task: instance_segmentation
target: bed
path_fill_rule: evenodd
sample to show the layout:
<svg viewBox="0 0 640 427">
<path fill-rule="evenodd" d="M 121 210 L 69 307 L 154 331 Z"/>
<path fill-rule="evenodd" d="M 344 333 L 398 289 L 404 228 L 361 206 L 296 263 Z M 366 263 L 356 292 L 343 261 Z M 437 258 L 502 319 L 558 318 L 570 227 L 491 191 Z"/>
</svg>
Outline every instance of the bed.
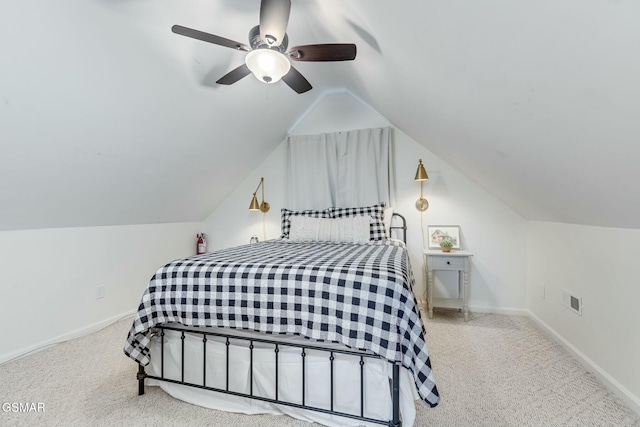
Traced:
<svg viewBox="0 0 640 427">
<path fill-rule="evenodd" d="M 139 394 L 144 394 L 144 384 L 158 385 L 173 396 L 191 403 L 216 409 L 247 413 L 281 413 L 330 426 L 365 425 L 412 426 L 415 418 L 415 398 L 430 406 L 438 405 L 439 397 L 434 381 L 419 310 L 412 292 L 413 278 L 404 241 L 387 238 L 363 243 L 293 241 L 289 239 L 278 239 L 175 260 L 159 269 L 146 288 L 123 351 L 139 364 Z M 406 233 L 404 217 L 394 214 L 403 225 L 392 227 Z"/>
</svg>

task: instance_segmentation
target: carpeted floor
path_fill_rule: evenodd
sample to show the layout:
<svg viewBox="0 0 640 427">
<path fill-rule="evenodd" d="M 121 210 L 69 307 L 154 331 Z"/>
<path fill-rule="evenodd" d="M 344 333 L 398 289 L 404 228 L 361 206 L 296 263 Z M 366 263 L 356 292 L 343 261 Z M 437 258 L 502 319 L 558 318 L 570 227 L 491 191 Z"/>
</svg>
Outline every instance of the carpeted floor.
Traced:
<svg viewBox="0 0 640 427">
<path fill-rule="evenodd" d="M 427 337 L 436 379 L 442 400 L 439 406 L 432 409 L 418 404 L 417 426 L 640 426 L 640 418 L 619 400 L 558 345 L 552 341 L 529 319 L 524 317 L 482 314 L 473 314 L 468 323 L 464 323 L 455 311 L 437 311 L 434 319 L 426 321 Z M 147 387 L 147 394 L 137 397 L 136 365 L 122 353 L 122 346 L 131 321 L 126 319 L 92 335 L 64 343 L 10 363 L 0 366 L 0 426 L 266 426 L 308 426 L 312 425 L 284 416 L 250 416 L 226 413 L 200 408 L 174 399 L 155 387 Z M 44 413 L 5 412 L 6 403 L 44 403 Z"/>
</svg>

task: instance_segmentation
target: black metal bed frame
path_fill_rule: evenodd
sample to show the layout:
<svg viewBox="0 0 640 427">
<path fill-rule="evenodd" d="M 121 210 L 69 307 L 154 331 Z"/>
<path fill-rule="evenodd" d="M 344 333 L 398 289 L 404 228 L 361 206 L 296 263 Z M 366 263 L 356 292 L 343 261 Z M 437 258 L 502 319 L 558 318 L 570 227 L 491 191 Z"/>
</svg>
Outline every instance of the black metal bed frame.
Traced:
<svg viewBox="0 0 640 427">
<path fill-rule="evenodd" d="M 146 373 L 143 365 L 139 363 L 137 376 L 138 386 L 138 394 L 142 396 L 145 392 L 144 385 L 145 379 L 152 379 L 261 401 L 281 405 L 364 421 L 391 427 L 402 427 L 402 422 L 400 418 L 400 399 L 399 388 L 400 362 L 390 362 L 392 366 L 391 392 L 392 402 L 392 420 L 383 420 L 366 417 L 364 413 L 364 371 L 365 359 L 382 358 L 372 352 L 343 348 L 326 348 L 319 345 L 298 343 L 220 333 L 209 330 L 186 330 L 177 326 L 166 325 L 156 325 L 155 329 L 159 331 L 161 351 L 161 369 L 160 376 L 150 375 Z M 359 358 L 360 372 L 360 413 L 356 414 L 334 411 L 334 363 L 336 353 Z M 305 401 L 306 372 L 305 359 L 308 350 L 319 351 L 329 354 L 330 368 L 330 409 L 307 405 Z M 283 347 L 301 348 L 302 389 L 301 404 L 282 400 L 278 398 L 278 354 Z M 275 363 L 275 399 L 254 395 L 253 390 L 253 355 L 254 343 L 274 345 Z M 240 340 L 249 343 L 250 358 L 249 369 L 249 394 L 235 391 L 229 389 L 229 347 L 232 340 Z M 222 338 L 226 347 L 226 388 L 209 387 L 206 383 L 206 367 L 207 359 L 206 352 L 208 337 Z M 203 348 L 203 372 L 202 385 L 185 381 L 185 332 L 202 336 Z M 165 330 L 181 332 L 181 376 L 180 380 L 164 377 L 164 356 Z M 391 230 L 397 230 L 402 232 L 402 239 L 406 244 L 406 220 L 402 215 L 394 213 L 393 217 L 401 220 L 401 225 L 392 225 Z"/>
<path fill-rule="evenodd" d="M 155 328 L 159 331 L 161 353 L 160 376 L 146 374 L 144 367 L 139 364 L 137 377 L 138 383 L 138 395 L 144 395 L 144 379 L 152 379 L 256 400 L 355 419 L 372 423 L 396 427 L 402 427 L 399 409 L 399 384 L 400 366 L 399 362 L 392 363 L 393 367 L 391 384 L 392 406 L 392 420 L 381 420 L 364 416 L 364 371 L 365 359 L 380 359 L 381 357 L 370 352 L 336 348 L 326 348 L 315 345 L 311 342 L 307 344 L 240 336 L 209 331 L 200 331 L 186 330 L 176 326 L 163 325 Z M 353 414 L 334 410 L 334 361 L 337 354 L 347 355 L 359 358 L 360 372 L 360 414 Z M 306 369 L 305 358 L 311 350 L 327 353 L 330 364 L 330 409 L 313 406 L 306 403 Z M 284 346 L 301 349 L 302 389 L 301 403 L 297 403 L 283 400 L 278 397 L 279 385 L 278 377 L 279 363 L 278 355 Z M 256 343 L 273 345 L 275 358 L 274 366 L 275 372 L 275 399 L 253 394 L 253 350 Z M 229 347 L 232 341 L 247 341 L 250 354 L 249 370 L 249 394 L 231 390 L 229 386 Z M 206 367 L 207 361 L 206 350 L 208 337 L 221 337 L 226 348 L 226 384 L 224 388 L 212 387 L 206 384 Z M 185 333 L 202 336 L 203 350 L 203 368 L 201 384 L 185 381 Z M 180 379 L 166 378 L 164 370 L 165 334 L 167 330 L 180 332 L 181 347 Z"/>
</svg>

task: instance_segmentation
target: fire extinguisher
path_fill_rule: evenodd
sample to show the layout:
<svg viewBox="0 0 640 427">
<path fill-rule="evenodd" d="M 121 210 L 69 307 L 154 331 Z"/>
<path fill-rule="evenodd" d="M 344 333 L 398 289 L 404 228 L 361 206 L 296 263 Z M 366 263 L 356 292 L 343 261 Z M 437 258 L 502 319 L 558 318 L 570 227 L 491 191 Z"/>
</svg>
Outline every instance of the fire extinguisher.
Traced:
<svg viewBox="0 0 640 427">
<path fill-rule="evenodd" d="M 196 250 L 197 255 L 206 253 L 206 245 L 205 234 L 201 233 L 196 235 L 197 239 Z"/>
</svg>

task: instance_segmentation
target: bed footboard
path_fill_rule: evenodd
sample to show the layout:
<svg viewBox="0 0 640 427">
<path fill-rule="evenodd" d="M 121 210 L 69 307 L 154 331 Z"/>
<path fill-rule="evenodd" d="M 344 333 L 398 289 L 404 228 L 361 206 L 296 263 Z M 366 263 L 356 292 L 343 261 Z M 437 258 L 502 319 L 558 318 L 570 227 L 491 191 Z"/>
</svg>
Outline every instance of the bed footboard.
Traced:
<svg viewBox="0 0 640 427">
<path fill-rule="evenodd" d="M 168 325 L 164 325 L 156 328 L 160 337 L 160 375 L 150 375 L 145 372 L 145 367 L 139 364 L 137 376 L 139 396 L 144 394 L 145 379 L 152 379 L 251 399 L 339 416 L 392 427 L 402 427 L 402 422 L 400 416 L 400 366 L 398 362 L 392 364 L 392 377 L 389 390 L 392 401 L 392 419 L 377 419 L 365 416 L 365 386 L 364 373 L 365 361 L 369 359 L 380 359 L 380 356 L 369 352 L 352 350 L 345 348 L 326 348 L 310 342 L 309 345 L 258 338 L 247 337 L 209 331 L 189 331 L 187 333 L 202 337 L 203 365 L 203 374 L 201 383 L 185 381 L 185 330 Z M 334 405 L 334 361 L 337 354 L 348 355 L 359 359 L 360 373 L 359 372 L 360 410 L 357 414 L 347 413 L 335 410 Z M 330 405 L 328 409 L 307 404 L 305 393 L 307 380 L 305 358 L 309 351 L 322 352 L 327 355 L 330 367 Z M 298 348 L 300 352 L 301 364 L 302 395 L 300 396 L 301 404 L 284 400 L 278 396 L 278 374 L 279 364 L 278 357 L 281 347 L 287 347 Z M 275 398 L 260 396 L 254 393 L 254 380 L 253 376 L 254 364 L 254 347 L 257 343 L 273 345 L 275 380 Z M 250 357 L 249 370 L 249 394 L 229 389 L 229 347 L 232 340 L 238 340 L 248 343 Z M 226 384 L 225 388 L 213 387 L 207 384 L 206 366 L 207 362 L 207 342 L 209 337 L 218 337 L 226 346 Z M 181 379 L 166 378 L 164 364 L 165 329 L 180 332 L 182 357 L 181 358 Z"/>
</svg>

